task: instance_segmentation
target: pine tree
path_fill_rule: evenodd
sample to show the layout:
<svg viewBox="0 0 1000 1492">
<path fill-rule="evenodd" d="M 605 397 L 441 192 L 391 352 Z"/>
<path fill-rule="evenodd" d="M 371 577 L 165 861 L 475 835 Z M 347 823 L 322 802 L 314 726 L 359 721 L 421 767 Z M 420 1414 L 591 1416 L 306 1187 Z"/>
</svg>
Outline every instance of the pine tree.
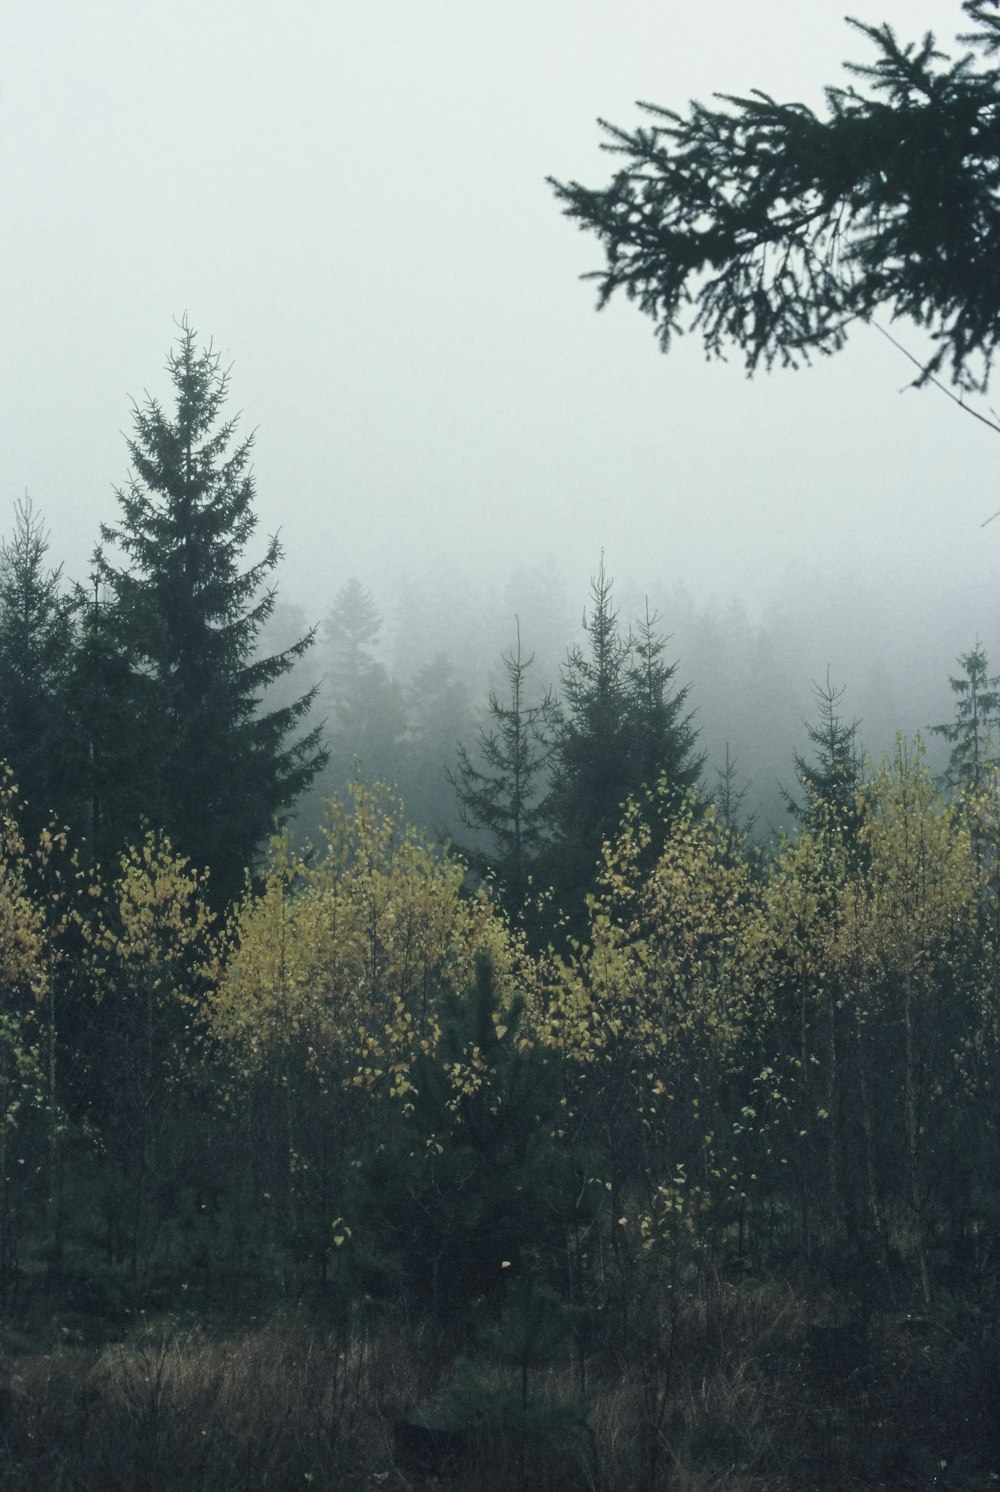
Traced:
<svg viewBox="0 0 1000 1492">
<path fill-rule="evenodd" d="M 69 815 L 86 857 L 93 863 L 111 863 L 125 846 L 140 842 L 146 825 L 166 823 L 167 813 L 162 790 L 162 762 L 167 752 L 159 688 L 123 609 L 107 601 L 97 573 L 98 555 L 89 591 L 76 587 L 77 639 L 67 683 L 67 702 L 70 724 L 69 774 L 74 789 Z"/>
<path fill-rule="evenodd" d="M 615 829 L 631 784 L 627 766 L 630 738 L 627 721 L 629 644 L 621 634 L 603 558 L 597 576 L 592 583 L 590 617 L 583 616 L 588 647 L 573 646 L 563 667 L 561 713 L 555 753 L 552 803 L 556 834 L 552 857 L 552 881 L 561 892 L 581 893 L 591 881 L 601 839 Z"/>
<path fill-rule="evenodd" d="M 551 834 L 551 820 L 548 793 L 548 767 L 553 748 L 552 733 L 556 719 L 556 706 L 549 690 L 534 705 L 526 702 L 526 677 L 535 656 L 522 657 L 519 623 L 514 648 L 501 656 L 510 691 L 504 702 L 495 690 L 489 694 L 488 711 L 492 727 L 480 729 L 478 747 L 479 767 L 465 745 L 459 743 L 457 769 L 448 776 L 459 798 L 461 823 L 488 838 L 489 846 L 464 851 L 477 870 L 495 875 L 513 912 L 520 912 L 525 904 L 532 872 Z"/>
<path fill-rule="evenodd" d="M 50 538 L 28 497 L 15 505 L 14 535 L 0 543 L 0 756 L 12 767 L 22 802 L 22 828 L 29 838 L 56 812 L 65 815 L 69 740 L 66 688 L 74 647 L 73 602 L 61 590 L 61 567 L 52 570 L 45 565 Z"/>
<path fill-rule="evenodd" d="M 813 691 L 818 713 L 818 724 L 805 726 L 809 739 L 817 750 L 811 762 L 799 752 L 794 755 L 795 770 L 803 795 L 801 802 L 788 792 L 782 792 L 787 808 L 795 819 L 812 824 L 823 818 L 827 827 L 835 827 L 850 840 L 855 837 L 861 819 L 857 798 L 863 775 L 863 762 L 856 738 L 861 722 L 854 720 L 846 724 L 838 709 L 846 688 L 832 686 L 828 670 L 825 685 L 815 684 Z"/>
<path fill-rule="evenodd" d="M 671 689 L 677 665 L 664 663 L 666 639 L 655 631 L 657 614 L 651 614 L 647 601 L 644 615 L 632 636 L 628 679 L 631 697 L 629 715 L 632 737 L 629 759 L 630 775 L 635 785 L 652 786 L 664 777 L 670 793 L 676 797 L 696 787 L 705 761 L 704 753 L 696 753 L 697 734 L 690 714 L 683 713 L 690 686 Z"/>
<path fill-rule="evenodd" d="M 551 879 L 566 905 L 577 902 L 591 883 L 602 841 L 616 832 L 628 798 L 663 787 L 661 823 L 669 822 L 670 810 L 697 782 L 703 759 L 693 753 L 696 738 L 690 715 L 681 715 L 688 690 L 670 691 L 676 667 L 663 664 L 664 640 L 654 631 L 656 618 L 647 614 L 637 633 L 622 634 L 603 560 L 592 586 L 591 616 L 583 618 L 588 647 L 571 649 L 562 672 L 563 697 L 553 759 L 552 809 L 555 837 L 550 858 Z"/>
<path fill-rule="evenodd" d="M 315 690 L 279 709 L 263 708 L 267 685 L 283 676 L 315 641 L 312 632 L 273 657 L 255 658 L 255 642 L 276 601 L 268 582 L 283 553 L 276 537 L 270 539 L 262 558 L 241 569 L 241 558 L 256 529 L 250 437 L 234 443 L 236 419 L 221 419 L 229 379 L 212 347 L 198 351 L 195 331 L 185 322 L 167 364 L 177 405 L 171 418 L 154 398 L 134 408 L 130 480 L 117 494 L 122 515 L 117 526 L 102 526 L 103 541 L 120 549 L 126 563 L 116 566 L 102 548 L 97 555 L 97 573 L 111 594 L 120 639 L 127 634 L 129 671 L 151 679 L 158 719 L 149 771 L 156 780 L 157 827 L 196 865 L 211 867 L 216 898 L 234 895 L 260 843 L 325 761 L 319 726 L 295 738 L 312 705 Z"/>
<path fill-rule="evenodd" d="M 987 654 L 978 637 L 974 648 L 958 658 L 964 677 L 948 677 L 951 690 L 957 696 L 955 720 L 931 727 L 933 733 L 942 736 L 953 745 L 944 779 L 946 786 L 956 792 L 981 788 L 990 770 L 997 765 L 996 747 L 992 732 L 1000 715 L 1000 677 L 989 675 Z"/>
<path fill-rule="evenodd" d="M 731 859 L 736 859 L 743 851 L 756 823 L 757 813 L 744 814 L 743 806 L 749 790 L 749 783 L 738 787 L 737 760 L 731 754 L 728 741 L 725 748 L 724 766 L 715 768 L 717 781 L 711 797 L 727 853 Z"/>
<path fill-rule="evenodd" d="M 436 1045 L 425 1041 L 410 1063 L 407 1102 L 393 1122 L 394 1133 L 372 1138 L 350 1183 L 345 1203 L 357 1221 L 359 1237 L 381 1268 L 370 1272 L 375 1287 L 401 1293 L 408 1307 L 421 1302 L 440 1319 L 458 1323 L 499 1305 L 512 1281 L 533 1278 L 543 1284 L 564 1279 L 567 1244 L 574 1223 L 590 1212 L 593 1193 L 583 1180 L 587 1172 L 581 1153 L 552 1139 L 563 1097 L 559 1065 L 541 1043 L 531 1041 L 525 995 L 501 991 L 489 954 L 480 950 L 469 987 L 442 991 L 436 1014 L 440 1033 Z"/>
</svg>

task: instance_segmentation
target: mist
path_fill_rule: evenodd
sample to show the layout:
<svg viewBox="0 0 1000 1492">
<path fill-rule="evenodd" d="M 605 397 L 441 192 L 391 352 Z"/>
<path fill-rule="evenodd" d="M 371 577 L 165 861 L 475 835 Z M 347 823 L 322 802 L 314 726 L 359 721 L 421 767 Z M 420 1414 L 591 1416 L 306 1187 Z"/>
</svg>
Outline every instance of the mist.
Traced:
<svg viewBox="0 0 1000 1492">
<path fill-rule="evenodd" d="M 603 551 L 625 625 L 653 604 L 708 753 L 706 780 L 730 744 L 765 820 L 772 819 L 827 669 L 870 752 L 952 715 L 947 677 L 978 636 L 995 658 L 997 553 L 995 436 L 935 388 L 913 389 L 911 364 L 873 327 L 856 329 L 845 352 L 808 370 L 747 379 L 738 363 L 707 363 L 693 338 L 662 357 L 648 324 L 624 303 L 593 314 L 599 249 L 561 217 L 545 175 L 602 183 L 613 168 L 595 118 L 634 124 L 637 98 L 683 108 L 689 98 L 760 88 L 817 105 L 845 59 L 867 56 L 834 0 L 765 0 L 753 7 L 583 0 L 472 6 L 454 0 L 273 6 L 45 1 L 7 8 L 0 26 L 0 114 L 2 470 L 6 519 L 26 490 L 52 532 L 52 557 L 79 581 L 127 474 L 131 400 L 167 396 L 166 356 L 184 314 L 231 366 L 230 405 L 254 431 L 260 537 L 281 531 L 280 598 L 306 626 L 323 621 L 348 577 L 367 586 L 382 617 L 385 668 L 401 689 L 441 656 L 466 696 L 472 737 L 517 618 L 540 685 L 557 682 Z M 933 28 L 946 48 L 963 18 L 951 0 L 879 0 L 863 19 L 892 21 L 902 37 Z M 897 325 L 892 333 L 919 356 L 919 334 Z"/>
</svg>

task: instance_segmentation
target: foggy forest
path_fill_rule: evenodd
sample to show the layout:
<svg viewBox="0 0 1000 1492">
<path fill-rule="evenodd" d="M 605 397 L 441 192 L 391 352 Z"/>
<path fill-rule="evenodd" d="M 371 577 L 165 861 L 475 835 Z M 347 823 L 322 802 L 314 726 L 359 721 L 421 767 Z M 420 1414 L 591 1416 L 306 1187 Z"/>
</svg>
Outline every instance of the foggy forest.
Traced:
<svg viewBox="0 0 1000 1492">
<path fill-rule="evenodd" d="M 645 542 L 613 508 L 582 570 L 575 536 L 561 552 L 508 512 L 509 566 L 483 541 L 395 566 L 345 542 L 307 585 L 301 527 L 275 525 L 268 442 L 282 415 L 245 398 L 253 356 L 180 309 L 119 416 L 118 458 L 86 557 L 32 485 L 10 499 L 0 540 L 0 1492 L 475 1487 L 484 1492 L 984 1492 L 1000 1483 L 1000 661 L 995 566 L 908 568 L 904 543 L 866 574 L 848 570 L 823 533 L 833 517 L 800 480 L 814 539 L 766 588 L 742 598 L 709 551 L 686 578 L 658 528 Z M 964 0 L 954 48 L 899 37 L 890 24 L 853 23 L 864 60 L 826 90 L 824 112 L 756 90 L 686 106 L 645 103 L 633 128 L 602 121 L 604 186 L 549 176 L 546 201 L 605 256 L 589 290 L 653 332 L 668 367 L 682 335 L 756 380 L 846 357 L 847 336 L 879 329 L 909 394 L 976 435 L 1000 433 L 988 386 L 1000 339 L 997 281 L 1000 3 Z M 1000 540 L 988 489 L 975 495 L 981 552 Z"/>
<path fill-rule="evenodd" d="M 0 725 L 8 766 L 3 788 L 3 1023 L 0 1047 L 0 1292 L 15 1354 L 6 1444 L 15 1485 L 171 1485 L 173 1463 L 208 1486 L 271 1485 L 262 1475 L 343 1485 L 380 1464 L 387 1435 L 403 1476 L 463 1475 L 488 1454 L 495 1485 L 693 1485 L 705 1466 L 770 1477 L 769 1466 L 822 1483 L 822 1461 L 917 1470 L 944 1447 L 985 1467 L 996 1426 L 985 1308 L 996 1269 L 996 938 L 1000 682 L 978 637 L 944 680 L 925 680 L 927 732 L 887 734 L 905 679 L 861 678 L 853 696 L 876 712 L 868 733 L 830 669 L 810 680 L 788 619 L 698 610 L 687 595 L 618 595 L 603 554 L 575 608 L 541 568 L 525 569 L 492 601 L 467 581 L 392 597 L 393 625 L 361 579 L 344 582 L 317 626 L 281 597 L 281 547 L 255 542 L 253 443 L 229 416 L 221 360 L 184 324 L 168 359 L 174 403 L 134 406 L 129 471 L 83 584 L 65 578 L 42 515 L 24 498 L 0 550 Z M 64 1439 L 95 1371 L 101 1407 L 71 1453 Z M 136 1461 L 123 1483 L 102 1469 L 111 1437 L 123 1437 Z M 774 1416 L 796 1403 L 792 1452 L 774 1446 Z M 180 1450 L 192 1414 L 208 1415 L 210 1443 Z M 46 1321 L 58 1322 L 63 1351 L 42 1350 Z"/>
</svg>

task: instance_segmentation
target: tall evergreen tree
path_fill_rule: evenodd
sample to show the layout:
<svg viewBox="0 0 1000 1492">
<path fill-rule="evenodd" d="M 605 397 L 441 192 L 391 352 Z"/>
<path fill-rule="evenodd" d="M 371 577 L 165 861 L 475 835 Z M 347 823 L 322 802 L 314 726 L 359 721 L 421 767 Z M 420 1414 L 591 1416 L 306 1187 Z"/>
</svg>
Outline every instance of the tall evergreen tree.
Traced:
<svg viewBox="0 0 1000 1492">
<path fill-rule="evenodd" d="M 478 766 L 466 745 L 459 743 L 457 769 L 448 776 L 458 796 L 460 818 L 465 826 L 487 837 L 488 845 L 466 849 L 471 862 L 482 872 L 495 874 L 511 910 L 518 913 L 525 905 L 531 874 L 552 832 L 548 788 L 548 767 L 553 747 L 556 706 L 549 690 L 533 704 L 527 703 L 527 674 L 534 656 L 522 657 L 519 623 L 514 649 L 501 656 L 510 691 L 504 701 L 495 690 L 489 694 L 488 709 L 491 725 L 479 731 Z"/>
<path fill-rule="evenodd" d="M 682 793 L 697 786 L 706 755 L 696 752 L 697 735 L 690 713 L 683 713 L 690 687 L 673 688 L 677 665 L 664 662 L 666 639 L 655 630 L 658 616 L 650 612 L 647 600 L 644 614 L 631 637 L 628 676 L 630 695 L 629 721 L 631 730 L 629 761 L 630 775 L 634 785 L 652 786 L 663 776 L 672 794 Z"/>
<path fill-rule="evenodd" d="M 195 331 L 185 322 L 167 365 L 176 398 L 172 417 L 152 397 L 133 409 L 134 437 L 129 442 L 132 469 L 127 486 L 116 493 L 122 513 L 117 526 L 102 526 L 103 544 L 116 546 L 126 562 L 116 565 L 103 548 L 97 552 L 97 574 L 111 594 L 120 640 L 127 636 L 129 670 L 151 680 L 158 719 L 147 768 L 160 822 L 179 851 L 212 870 L 216 897 L 224 898 L 236 892 L 260 842 L 325 761 L 320 726 L 295 736 L 310 710 L 315 690 L 276 710 L 263 707 L 268 685 L 286 673 L 315 640 L 311 632 L 273 657 L 255 658 L 255 639 L 275 605 L 275 591 L 267 585 L 283 553 L 272 536 L 261 559 L 241 569 L 242 556 L 256 529 L 250 437 L 234 443 L 236 419 L 221 419 L 229 379 L 213 349 L 198 350 Z"/>
<path fill-rule="evenodd" d="M 146 664 L 146 658 L 125 612 L 106 597 L 95 569 L 89 590 L 76 587 L 77 637 L 67 684 L 67 702 L 71 726 L 70 769 L 73 789 L 69 815 L 91 861 L 111 863 L 125 844 L 139 843 L 145 827 L 167 822 L 160 766 L 165 750 L 163 713 L 158 682 Z"/>
<path fill-rule="evenodd" d="M 22 826 L 30 835 L 55 813 L 65 814 L 69 740 L 66 682 L 70 672 L 74 641 L 72 600 L 61 592 L 61 568 L 46 567 L 49 536 L 28 498 L 16 504 L 14 533 L 0 543 L 0 755 L 13 769 L 23 803 Z"/>
<path fill-rule="evenodd" d="M 587 647 L 573 646 L 562 670 L 561 716 L 555 753 L 552 803 L 556 834 L 552 857 L 552 881 L 561 892 L 582 893 L 591 881 L 601 839 L 615 829 L 631 784 L 627 766 L 630 737 L 627 719 L 629 645 L 621 633 L 612 595 L 612 585 L 605 572 L 603 559 L 591 590 L 592 610 L 584 619 Z"/>
<path fill-rule="evenodd" d="M 959 656 L 958 661 L 964 673 L 959 677 L 949 676 L 949 683 L 956 700 L 954 721 L 931 727 L 933 733 L 943 736 L 952 746 L 945 778 L 946 786 L 957 792 L 981 787 L 990 769 L 997 765 L 996 743 L 993 734 L 1000 715 L 1000 677 L 990 676 L 988 658 L 983 644 L 977 639 L 974 649 Z"/>
<path fill-rule="evenodd" d="M 333 676 L 336 681 L 352 679 L 362 676 L 376 666 L 374 650 L 377 645 L 382 624 L 374 599 L 371 594 L 356 577 L 351 577 L 341 588 L 326 620 L 324 630 L 333 652 Z"/>
<path fill-rule="evenodd" d="M 731 754 L 728 741 L 725 747 L 724 766 L 715 768 L 717 781 L 711 797 L 722 833 L 726 853 L 730 860 L 738 858 L 744 851 L 757 819 L 756 812 L 744 814 L 743 805 L 749 791 L 749 784 L 738 785 L 737 760 Z"/>
<path fill-rule="evenodd" d="M 590 616 L 583 619 L 588 646 L 572 648 L 562 672 L 563 698 L 553 760 L 552 814 L 556 833 L 551 856 L 551 879 L 566 903 L 577 902 L 592 881 L 601 841 L 616 831 L 627 799 L 664 781 L 666 809 L 697 782 L 703 759 L 693 753 L 696 737 L 690 716 L 681 714 L 688 690 L 671 690 L 675 667 L 663 663 L 664 640 L 655 631 L 655 617 L 647 614 L 637 633 L 622 633 L 613 601 L 612 586 L 602 563 L 592 586 Z"/>
<path fill-rule="evenodd" d="M 832 686 L 828 670 L 825 684 L 813 684 L 818 716 L 817 723 L 804 727 L 816 753 L 812 761 L 797 751 L 794 755 L 795 768 L 802 795 L 801 801 L 789 792 L 782 792 L 787 808 L 795 819 L 805 822 L 815 822 L 822 817 L 828 827 L 836 827 L 849 839 L 853 838 L 862 816 L 856 799 L 863 777 L 863 761 L 857 738 L 860 723 L 857 719 L 847 723 L 838 709 L 846 688 Z"/>
</svg>

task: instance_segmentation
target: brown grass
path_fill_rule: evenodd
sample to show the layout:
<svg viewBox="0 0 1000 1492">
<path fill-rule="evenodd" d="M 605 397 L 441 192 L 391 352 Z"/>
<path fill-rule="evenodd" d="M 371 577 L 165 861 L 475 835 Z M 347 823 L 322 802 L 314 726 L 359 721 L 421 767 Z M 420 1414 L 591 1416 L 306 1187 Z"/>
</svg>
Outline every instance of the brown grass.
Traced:
<svg viewBox="0 0 1000 1492">
<path fill-rule="evenodd" d="M 915 1331 L 887 1318 L 872 1330 L 863 1362 L 833 1377 L 810 1352 L 808 1325 L 829 1307 L 770 1282 L 705 1280 L 690 1288 L 675 1321 L 669 1383 L 653 1383 L 621 1346 L 588 1360 L 586 1397 L 579 1398 L 579 1367 L 570 1350 L 529 1374 L 529 1415 L 522 1416 L 518 1371 L 475 1359 L 466 1366 L 466 1417 L 458 1456 L 435 1481 L 443 1492 L 715 1492 L 869 1492 L 930 1487 L 942 1492 L 971 1492 L 997 1485 L 977 1451 L 989 1434 L 990 1356 L 961 1355 L 961 1335 L 947 1321 Z M 421 1486 L 420 1476 L 394 1460 L 395 1420 L 418 1405 L 460 1403 L 453 1353 L 425 1328 L 384 1321 L 367 1330 L 339 1331 L 291 1317 L 225 1335 L 166 1319 L 142 1328 L 125 1341 L 95 1350 L 72 1344 L 31 1351 L 23 1340 L 7 1348 L 0 1402 L 0 1492 L 262 1492 Z"/>
<path fill-rule="evenodd" d="M 167 1492 L 175 1487 L 191 1492 L 226 1492 L 230 1489 L 350 1485 L 350 1468 L 377 1453 L 378 1445 L 366 1445 L 379 1426 L 371 1411 L 371 1381 L 375 1375 L 377 1351 L 368 1338 L 356 1336 L 348 1343 L 301 1326 L 276 1322 L 244 1336 L 215 1341 L 198 1327 L 181 1330 L 162 1322 L 126 1343 L 95 1352 L 72 1348 L 20 1358 L 8 1365 L 8 1389 L 0 1486 L 21 1489 L 87 1488 L 89 1492 Z"/>
</svg>

